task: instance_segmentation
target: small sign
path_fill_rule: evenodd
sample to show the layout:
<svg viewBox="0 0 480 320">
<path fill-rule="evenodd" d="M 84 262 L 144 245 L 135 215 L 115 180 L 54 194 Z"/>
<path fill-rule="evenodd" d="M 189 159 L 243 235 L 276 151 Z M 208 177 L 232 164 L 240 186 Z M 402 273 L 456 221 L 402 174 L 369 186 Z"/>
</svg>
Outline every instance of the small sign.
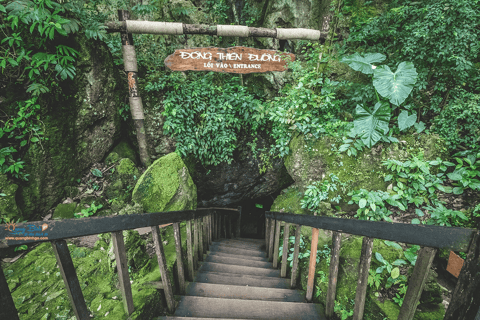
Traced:
<svg viewBox="0 0 480 320">
<path fill-rule="evenodd" d="M 459 277 L 462 268 L 464 263 L 464 259 L 463 259 L 457 255 L 452 251 L 450 251 L 450 254 L 447 266 L 447 271 L 449 272 L 457 278 Z"/>
<path fill-rule="evenodd" d="M 165 59 L 165 64 L 171 71 L 184 71 L 188 70 L 201 71 L 207 71 L 244 74 L 249 73 L 260 73 L 272 71 L 286 71 L 286 65 L 287 61 L 295 61 L 295 55 L 290 53 L 284 53 L 274 50 L 260 49 L 244 47 L 218 48 L 211 47 L 207 48 L 179 49 Z"/>
</svg>

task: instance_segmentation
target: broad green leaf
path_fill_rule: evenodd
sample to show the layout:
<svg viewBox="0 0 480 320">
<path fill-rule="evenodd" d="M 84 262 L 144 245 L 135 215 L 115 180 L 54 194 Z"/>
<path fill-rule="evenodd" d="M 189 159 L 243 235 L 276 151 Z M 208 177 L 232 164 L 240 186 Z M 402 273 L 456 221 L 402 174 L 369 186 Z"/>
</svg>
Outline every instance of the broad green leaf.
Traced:
<svg viewBox="0 0 480 320">
<path fill-rule="evenodd" d="M 360 199 L 359 203 L 359 207 L 362 208 L 364 208 L 365 207 L 367 202 L 366 199 L 362 198 L 363 199 Z"/>
<path fill-rule="evenodd" d="M 407 110 L 403 110 L 400 114 L 398 118 L 398 124 L 400 131 L 402 131 L 409 128 L 415 124 L 417 116 L 415 112 L 411 115 L 409 116 Z"/>
<path fill-rule="evenodd" d="M 424 214 L 420 209 L 415 209 L 415 213 L 419 216 L 421 217 L 425 215 Z"/>
<path fill-rule="evenodd" d="M 384 243 L 389 246 L 393 247 L 400 250 L 403 250 L 401 246 L 395 242 L 390 241 L 386 240 L 385 239 Z"/>
<path fill-rule="evenodd" d="M 392 264 L 392 265 L 399 266 L 406 264 L 408 263 L 404 260 L 402 259 L 399 259 L 395 260 Z"/>
<path fill-rule="evenodd" d="M 351 55 L 343 58 L 342 58 L 341 62 L 347 63 L 350 67 L 356 71 L 359 71 L 365 74 L 374 74 L 374 69 L 371 63 L 379 63 L 385 60 L 386 56 L 382 54 L 378 53 L 367 53 L 362 57 L 359 53 L 355 53 Z"/>
<path fill-rule="evenodd" d="M 414 219 L 412 219 L 411 223 L 414 224 L 420 224 L 420 220 L 416 218 Z"/>
<path fill-rule="evenodd" d="M 398 278 L 399 274 L 400 276 L 400 271 L 398 267 L 397 267 L 393 269 L 391 273 L 391 277 L 394 279 Z"/>
<path fill-rule="evenodd" d="M 420 133 L 424 131 L 426 127 L 425 128 L 425 123 L 421 121 L 419 123 L 415 123 L 414 125 L 417 133 Z"/>
<path fill-rule="evenodd" d="M 412 90 L 418 75 L 412 62 L 403 62 L 399 64 L 397 71 L 394 74 L 387 65 L 376 68 L 374 73 L 373 84 L 378 93 L 384 97 L 389 99 L 391 103 L 395 104 L 397 106 L 404 102 Z"/>
<path fill-rule="evenodd" d="M 379 252 L 376 252 L 375 255 L 376 258 L 379 262 L 384 263 L 386 262 L 383 257 Z"/>
<path fill-rule="evenodd" d="M 383 136 L 388 133 L 389 128 L 388 127 L 391 115 L 391 111 L 389 107 L 388 103 L 382 103 L 378 102 L 375 105 L 374 110 L 370 112 L 358 104 L 356 108 L 356 118 L 354 121 L 354 129 L 366 146 L 370 148 L 378 142 L 381 138 Z"/>
</svg>

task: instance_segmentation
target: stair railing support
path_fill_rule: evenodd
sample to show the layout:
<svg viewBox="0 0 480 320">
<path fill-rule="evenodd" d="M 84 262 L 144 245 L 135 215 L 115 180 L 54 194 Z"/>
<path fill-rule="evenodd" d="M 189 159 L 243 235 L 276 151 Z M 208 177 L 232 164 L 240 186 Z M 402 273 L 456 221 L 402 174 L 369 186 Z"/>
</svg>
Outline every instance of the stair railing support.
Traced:
<svg viewBox="0 0 480 320">
<path fill-rule="evenodd" d="M 292 289 L 296 287 L 296 281 L 298 272 L 299 252 L 300 241 L 301 231 L 301 225 L 296 224 L 295 235 L 295 242 L 294 249 L 293 264 L 291 274 L 291 279 L 290 288 Z"/>
<path fill-rule="evenodd" d="M 290 224 L 285 222 L 284 230 L 283 247 L 282 257 L 281 272 L 281 277 L 284 278 L 287 276 L 287 264 L 288 252 L 289 236 Z"/>
<path fill-rule="evenodd" d="M 312 302 L 313 297 L 314 281 L 315 272 L 316 264 L 316 259 L 317 249 L 318 243 L 319 229 L 315 228 L 312 228 L 312 235 L 309 266 L 307 286 L 306 299 L 308 302 Z"/>
<path fill-rule="evenodd" d="M 279 247 L 280 235 L 281 219 L 276 221 L 275 239 L 274 244 L 273 263 L 273 268 L 278 268 Z"/>
<path fill-rule="evenodd" d="M 268 262 L 273 261 L 273 252 L 274 240 L 274 236 L 275 220 L 273 219 L 271 219 L 270 224 L 269 240 L 268 251 Z"/>
<path fill-rule="evenodd" d="M 267 250 L 267 254 L 268 256 L 269 239 L 269 233 L 270 229 L 269 227 L 270 219 L 266 217 L 265 226 L 265 245 Z"/>
<path fill-rule="evenodd" d="M 180 227 L 178 222 L 174 223 L 173 224 L 174 236 L 175 240 L 175 244 L 177 260 L 177 271 L 179 282 L 179 291 L 180 295 L 184 295 L 185 293 L 185 280 L 184 271 L 183 260 L 182 247 L 181 240 Z"/>
<path fill-rule="evenodd" d="M 0 305 L 2 306 L 0 309 L 0 319 L 6 319 L 19 320 L 18 312 L 16 308 L 8 286 L 8 284 L 3 271 L 0 267 Z"/>
<path fill-rule="evenodd" d="M 128 271 L 128 266 L 126 253 L 124 241 L 123 231 L 111 232 L 111 238 L 113 245 L 114 252 L 116 261 L 117 273 L 119 278 L 120 290 L 123 298 L 124 310 L 127 315 L 131 315 L 134 310 L 133 297 L 132 295 L 130 279 Z"/>
<path fill-rule="evenodd" d="M 168 270 L 165 257 L 161 235 L 160 235 L 158 226 L 151 226 L 153 240 L 157 256 L 158 263 L 161 275 L 162 282 L 164 289 L 167 304 L 167 308 L 170 313 L 173 313 L 175 308 L 173 292 L 172 289 L 168 274 Z"/>
<path fill-rule="evenodd" d="M 242 207 L 240 206 L 238 206 L 238 213 L 236 227 L 236 237 L 239 238 L 241 237 L 241 221 Z"/>
<path fill-rule="evenodd" d="M 195 264 L 192 245 L 192 224 L 191 220 L 186 221 L 187 239 L 187 258 L 188 262 L 189 278 L 190 281 L 193 281 L 194 277 L 194 272 Z"/>
<path fill-rule="evenodd" d="M 359 273 L 356 292 L 354 309 L 353 320 L 359 320 L 363 319 L 364 308 L 365 302 L 368 279 L 369 272 L 372 254 L 373 242 L 373 238 L 365 237 L 363 238 L 359 268 Z"/>
<path fill-rule="evenodd" d="M 329 282 L 327 291 L 326 310 L 326 316 L 329 318 L 333 317 L 335 296 L 336 296 L 336 291 L 338 275 L 339 262 L 341 242 L 341 233 L 337 232 L 333 232 L 332 237 L 332 245 L 333 247 L 331 255 L 330 265 Z"/>
</svg>

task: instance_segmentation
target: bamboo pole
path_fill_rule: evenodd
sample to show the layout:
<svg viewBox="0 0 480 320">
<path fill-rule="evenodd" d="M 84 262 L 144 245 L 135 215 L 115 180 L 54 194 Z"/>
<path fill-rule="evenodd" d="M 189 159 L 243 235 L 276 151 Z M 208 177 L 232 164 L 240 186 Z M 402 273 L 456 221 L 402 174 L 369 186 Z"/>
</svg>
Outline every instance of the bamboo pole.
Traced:
<svg viewBox="0 0 480 320">
<path fill-rule="evenodd" d="M 139 147 L 140 160 L 141 160 L 143 166 L 147 167 L 151 164 L 147 148 L 144 121 L 144 116 L 142 100 L 141 99 L 138 88 L 138 72 L 136 55 L 133 40 L 132 34 L 124 30 L 121 34 L 124 64 L 125 71 L 127 72 L 129 92 L 129 100 L 132 117 L 136 130 L 137 140 Z M 128 20 L 130 16 L 129 12 L 125 10 L 118 10 L 118 16 L 120 21 Z"/>
</svg>

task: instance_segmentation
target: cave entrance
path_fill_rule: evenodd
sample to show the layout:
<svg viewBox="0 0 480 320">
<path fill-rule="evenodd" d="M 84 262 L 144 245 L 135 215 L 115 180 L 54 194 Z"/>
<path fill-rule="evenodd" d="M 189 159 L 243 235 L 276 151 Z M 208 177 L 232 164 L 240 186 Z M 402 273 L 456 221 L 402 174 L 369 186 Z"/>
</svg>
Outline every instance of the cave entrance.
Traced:
<svg viewBox="0 0 480 320">
<path fill-rule="evenodd" d="M 265 212 L 270 210 L 274 200 L 280 192 L 261 198 L 244 200 L 237 204 L 242 207 L 241 226 L 241 237 L 247 238 L 264 239 L 265 237 Z"/>
</svg>

